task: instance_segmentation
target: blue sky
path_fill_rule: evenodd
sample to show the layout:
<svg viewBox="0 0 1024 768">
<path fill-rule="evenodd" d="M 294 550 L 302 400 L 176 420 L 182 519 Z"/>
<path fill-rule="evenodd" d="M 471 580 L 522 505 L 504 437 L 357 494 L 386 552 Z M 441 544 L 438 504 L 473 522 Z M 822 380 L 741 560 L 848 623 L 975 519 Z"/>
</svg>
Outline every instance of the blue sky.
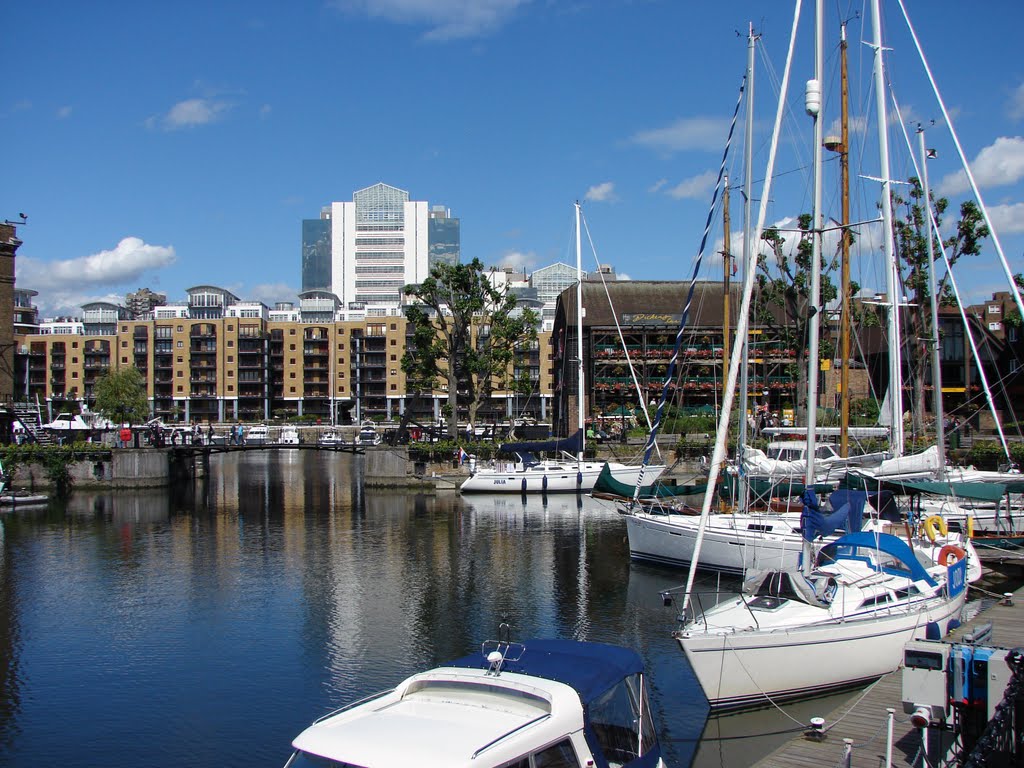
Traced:
<svg viewBox="0 0 1024 768">
<path fill-rule="evenodd" d="M 300 225 L 326 204 L 379 181 L 405 189 L 416 199 L 447 205 L 462 221 L 462 258 L 533 268 L 570 259 L 572 202 L 581 198 L 599 259 L 634 279 L 687 279 L 697 249 L 745 61 L 747 23 L 763 34 L 757 74 L 755 179 L 761 178 L 790 29 L 792 4 L 731 0 L 705 4 L 672 0 L 345 0 L 302 2 L 67 3 L 41 0 L 5 8 L 6 85 L 0 104 L 0 139 L 5 150 L 0 216 L 29 215 L 18 260 L 18 286 L 39 290 L 38 305 L 50 315 L 146 285 L 179 300 L 190 285 L 212 283 L 265 302 L 293 299 L 300 285 Z M 1020 0 L 991 0 L 967 14 L 961 1 L 911 2 L 910 13 L 1015 272 L 1024 268 L 1024 66 L 1014 34 L 1024 20 Z M 802 114 L 802 87 L 810 71 L 810 6 L 805 3 L 792 95 L 768 222 L 782 222 L 810 208 L 807 186 L 811 121 Z M 869 50 L 860 41 L 871 36 L 862 6 L 828 4 L 826 89 L 835 85 L 837 18 L 849 18 L 855 173 L 878 176 Z M 940 118 L 895 2 L 887 1 L 884 15 L 893 93 L 912 123 Z M 928 165 L 932 186 L 958 204 L 967 194 L 954 175 L 959 167 L 947 133 L 936 125 L 927 135 L 940 157 Z M 991 247 L 959 279 L 978 301 L 1006 286 Z M 854 217 L 872 218 L 877 183 L 854 193 Z M 836 163 L 828 163 L 826 212 L 837 218 Z M 909 175 L 901 138 L 892 133 L 894 178 Z M 854 275 L 865 285 L 883 287 L 864 256 Z M 828 123 L 838 117 L 838 98 L 826 94 Z M 730 171 L 740 183 L 740 133 Z M 739 194 L 734 194 L 733 229 L 740 227 Z"/>
</svg>

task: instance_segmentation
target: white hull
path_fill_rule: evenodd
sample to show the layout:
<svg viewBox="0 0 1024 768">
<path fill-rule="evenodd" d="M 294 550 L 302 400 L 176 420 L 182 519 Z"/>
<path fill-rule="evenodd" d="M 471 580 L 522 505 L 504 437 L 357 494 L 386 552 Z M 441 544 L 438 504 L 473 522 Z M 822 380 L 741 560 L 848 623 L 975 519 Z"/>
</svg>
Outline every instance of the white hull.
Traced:
<svg viewBox="0 0 1024 768">
<path fill-rule="evenodd" d="M 799 514 L 773 515 L 713 515 L 708 518 L 700 553 L 699 567 L 742 576 L 748 569 L 769 570 L 783 570 L 797 567 L 801 550 L 800 537 L 794 531 L 799 525 Z M 681 567 L 689 565 L 693 558 L 699 522 L 699 516 L 666 516 L 642 514 L 631 514 L 626 517 L 630 556 L 634 559 Z"/>
<path fill-rule="evenodd" d="M 742 576 L 751 570 L 792 570 L 799 568 L 802 545 L 799 513 L 781 514 L 712 515 L 708 519 L 701 548 L 699 568 Z M 626 516 L 631 559 L 679 567 L 688 566 L 693 558 L 700 517 L 690 516 L 664 516 L 635 513 Z M 958 545 L 966 551 L 968 582 L 973 583 L 982 578 L 981 562 L 972 544 L 953 531 L 947 538 L 938 537 L 934 543 L 924 540 L 916 541 L 915 545 L 935 562 L 945 544 Z M 879 530 L 876 522 L 865 525 L 865 529 Z M 830 536 L 825 541 L 835 540 L 838 536 Z M 894 534 L 902 536 L 902 531 L 896 530 Z"/>
<path fill-rule="evenodd" d="M 584 492 L 592 490 L 606 462 L 587 461 L 580 463 L 565 461 L 549 461 L 526 465 L 518 463 L 504 467 L 479 469 L 460 486 L 461 492 L 498 493 L 549 493 Z M 641 468 L 640 466 L 607 463 L 615 480 L 632 485 L 636 484 Z M 664 470 L 663 466 L 648 465 L 644 470 L 644 483 L 654 482 Z"/>
<path fill-rule="evenodd" d="M 837 620 L 822 624 L 765 630 L 727 632 L 680 631 L 676 636 L 713 709 L 737 708 L 766 702 L 767 695 L 776 700 L 852 686 L 881 676 L 897 669 L 902 660 L 903 647 L 910 640 L 925 637 L 927 624 L 935 623 L 943 636 L 951 628 L 950 621 L 959 617 L 966 595 L 965 591 L 952 601 L 939 596 L 928 599 L 920 611 L 901 612 L 890 616 L 874 614 L 862 619 Z"/>
</svg>

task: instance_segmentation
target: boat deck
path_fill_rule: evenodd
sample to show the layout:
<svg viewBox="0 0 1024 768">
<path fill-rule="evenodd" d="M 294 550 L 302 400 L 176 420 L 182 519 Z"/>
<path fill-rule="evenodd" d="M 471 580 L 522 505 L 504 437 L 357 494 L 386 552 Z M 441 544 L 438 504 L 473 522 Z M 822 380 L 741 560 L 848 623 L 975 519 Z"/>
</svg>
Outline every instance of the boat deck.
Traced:
<svg viewBox="0 0 1024 768">
<path fill-rule="evenodd" d="M 895 708 L 892 760 L 893 766 L 910 765 L 917 758 L 917 765 L 921 764 L 918 752 L 921 745 L 920 731 L 912 727 L 902 708 L 902 668 L 883 677 L 860 698 L 860 694 L 834 711 L 825 715 L 827 738 L 818 741 L 799 735 L 755 764 L 755 768 L 818 768 L 843 764 L 847 738 L 852 744 L 850 768 L 876 768 L 884 764 L 886 747 L 887 708 Z M 1024 586 L 1013 594 L 1012 605 L 995 604 L 949 635 L 948 639 L 956 641 L 980 625 L 992 623 L 992 634 L 986 645 L 1011 648 L 1019 646 L 1024 635 Z M 935 729 L 929 729 L 932 740 L 937 738 Z M 929 753 L 936 747 L 930 740 Z"/>
</svg>

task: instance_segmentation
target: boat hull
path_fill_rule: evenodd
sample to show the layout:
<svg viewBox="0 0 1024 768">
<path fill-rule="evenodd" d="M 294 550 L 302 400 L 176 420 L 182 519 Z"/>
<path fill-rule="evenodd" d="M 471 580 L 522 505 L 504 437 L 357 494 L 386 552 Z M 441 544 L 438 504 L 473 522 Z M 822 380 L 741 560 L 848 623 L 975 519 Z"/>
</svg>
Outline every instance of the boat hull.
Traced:
<svg viewBox="0 0 1024 768">
<path fill-rule="evenodd" d="M 555 493 L 584 492 L 592 490 L 606 462 L 543 462 L 531 465 L 516 464 L 507 469 L 480 469 L 463 482 L 459 490 L 465 493 Z M 615 479 L 622 483 L 636 484 L 641 468 L 637 466 L 608 463 Z M 657 479 L 664 470 L 662 466 L 648 466 L 644 468 L 644 482 L 652 482 Z"/>
<path fill-rule="evenodd" d="M 904 644 L 914 639 L 925 638 L 929 624 L 935 625 L 942 636 L 955 627 L 964 603 L 965 591 L 957 599 L 933 598 L 923 611 L 903 612 L 888 616 L 872 615 L 861 620 L 836 621 L 821 625 L 723 633 L 686 630 L 674 633 L 704 691 L 712 710 L 738 709 L 769 704 L 769 700 L 778 701 L 852 687 L 894 671 L 902 661 Z"/>
</svg>

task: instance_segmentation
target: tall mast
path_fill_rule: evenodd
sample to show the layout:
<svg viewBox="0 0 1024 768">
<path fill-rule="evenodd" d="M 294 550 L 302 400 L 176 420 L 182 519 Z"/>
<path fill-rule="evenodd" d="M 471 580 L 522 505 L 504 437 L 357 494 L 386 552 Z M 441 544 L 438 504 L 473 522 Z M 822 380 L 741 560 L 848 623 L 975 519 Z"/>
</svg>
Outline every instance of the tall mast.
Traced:
<svg viewBox="0 0 1024 768">
<path fill-rule="evenodd" d="M 938 315 L 938 298 L 936 291 L 935 266 L 933 248 L 932 214 L 927 166 L 928 158 L 935 155 L 925 148 L 924 128 L 919 126 L 918 131 L 920 157 L 922 190 L 925 209 L 928 270 L 928 287 L 930 299 L 931 334 L 929 338 L 932 348 L 933 411 L 936 429 L 936 442 L 940 472 L 945 476 L 944 417 L 940 362 L 940 349 Z"/>
<path fill-rule="evenodd" d="M 752 201 L 753 110 L 754 102 L 754 68 L 756 37 L 750 22 L 748 33 L 747 68 L 746 72 L 747 98 L 745 121 L 744 156 L 744 211 L 743 216 L 744 232 L 743 251 L 742 255 L 744 270 L 756 272 L 756 262 L 750 258 L 755 249 L 751 241 L 753 234 Z M 742 467 L 743 449 L 747 442 L 747 427 L 749 356 L 749 335 L 745 329 L 741 335 L 737 327 L 737 341 L 742 351 L 739 374 L 738 441 L 738 465 Z M 741 471 L 738 475 L 738 504 L 741 510 L 746 509 L 747 491 L 746 474 Z M 744 271 L 744 281 L 752 278 Z"/>
<path fill-rule="evenodd" d="M 846 26 L 844 22 L 841 27 L 841 137 L 840 160 L 842 195 L 841 266 L 841 337 L 840 408 L 841 423 L 840 436 L 840 456 L 846 458 L 849 454 L 849 407 L 850 403 L 849 384 L 851 308 L 850 285 L 850 242 L 848 229 L 850 220 L 849 179 L 849 137 L 848 82 Z"/>
<path fill-rule="evenodd" d="M 577 274 L 576 297 L 577 332 L 577 427 L 583 434 L 581 438 L 581 448 L 577 456 L 577 462 L 582 463 L 584 455 L 585 440 L 584 419 L 584 388 L 583 331 L 582 279 L 581 236 L 581 207 L 579 201 L 575 201 L 576 240 L 575 244 L 576 254 L 576 268 Z"/>
<path fill-rule="evenodd" d="M 723 264 L 724 268 L 723 281 L 723 349 L 722 353 L 723 365 L 722 380 L 724 388 L 729 372 L 730 340 L 730 289 L 731 267 L 730 200 L 729 180 L 727 175 L 724 180 L 723 203 Z"/>
<path fill-rule="evenodd" d="M 886 266 L 888 301 L 889 299 L 888 335 L 889 378 L 888 391 L 891 425 L 891 451 L 896 458 L 903 455 L 904 434 L 902 416 L 902 405 L 901 336 L 899 322 L 900 286 L 899 266 L 896 262 L 893 245 L 891 186 L 889 162 L 888 124 L 880 14 L 880 0 L 873 0 L 871 9 L 873 32 L 874 76 L 882 190 L 882 250 Z"/>
<path fill-rule="evenodd" d="M 814 484 L 816 437 L 816 424 L 820 362 L 819 352 L 821 235 L 822 161 L 823 128 L 822 117 L 822 90 L 824 63 L 823 20 L 823 0 L 815 0 L 815 78 L 807 83 L 805 97 L 806 110 L 814 119 L 813 184 L 813 206 L 811 232 L 812 240 L 812 253 L 810 269 L 810 283 L 807 312 L 808 326 L 807 436 L 805 485 L 810 486 Z"/>
</svg>

